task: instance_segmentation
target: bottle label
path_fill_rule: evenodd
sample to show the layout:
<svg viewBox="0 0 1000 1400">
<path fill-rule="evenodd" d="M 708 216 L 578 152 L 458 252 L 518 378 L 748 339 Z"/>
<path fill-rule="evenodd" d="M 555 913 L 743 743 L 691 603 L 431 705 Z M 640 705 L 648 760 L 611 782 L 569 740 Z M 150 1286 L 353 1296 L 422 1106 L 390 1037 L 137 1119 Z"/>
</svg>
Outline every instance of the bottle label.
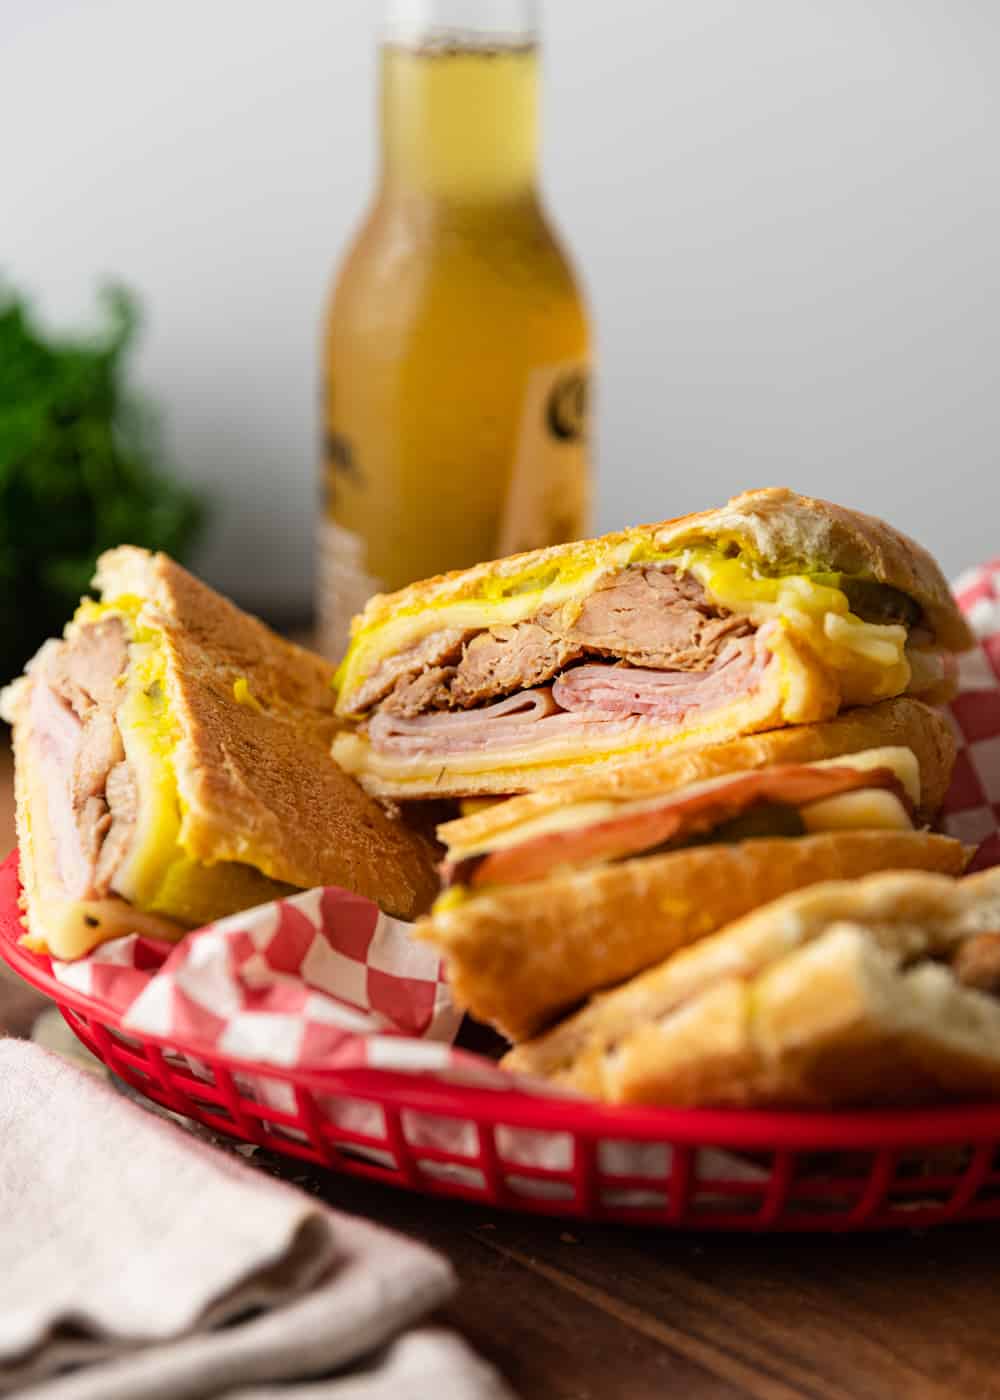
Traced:
<svg viewBox="0 0 1000 1400">
<path fill-rule="evenodd" d="M 586 536 L 590 523 L 589 416 L 590 381 L 588 364 L 568 361 L 536 369 L 529 376 L 508 493 L 497 546 L 498 556 L 522 552 Z"/>
<path fill-rule="evenodd" d="M 320 651 L 329 658 L 336 661 L 342 657 L 348 644 L 350 622 L 353 616 L 361 611 L 371 596 L 384 590 L 381 581 L 366 572 L 366 545 L 362 537 L 343 528 L 327 515 L 320 515 L 316 545 L 317 563 L 317 617 Z"/>
</svg>

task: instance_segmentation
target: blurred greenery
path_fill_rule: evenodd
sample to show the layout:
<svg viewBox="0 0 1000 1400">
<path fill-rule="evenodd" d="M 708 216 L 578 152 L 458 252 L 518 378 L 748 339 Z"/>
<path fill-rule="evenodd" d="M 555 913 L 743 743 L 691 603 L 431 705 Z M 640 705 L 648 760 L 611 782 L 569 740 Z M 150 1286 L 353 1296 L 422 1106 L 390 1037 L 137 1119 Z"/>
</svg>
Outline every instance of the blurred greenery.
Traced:
<svg viewBox="0 0 1000 1400">
<path fill-rule="evenodd" d="M 140 322 L 136 300 L 125 288 L 111 287 L 102 294 L 104 327 L 90 338 L 43 334 L 24 299 L 0 282 L 0 681 L 15 675 L 45 637 L 60 632 L 82 593 L 87 592 L 99 552 L 124 542 L 165 551 L 182 560 L 188 555 L 203 521 L 204 505 L 196 494 L 167 475 L 155 412 L 126 383 L 126 360 Z"/>
</svg>

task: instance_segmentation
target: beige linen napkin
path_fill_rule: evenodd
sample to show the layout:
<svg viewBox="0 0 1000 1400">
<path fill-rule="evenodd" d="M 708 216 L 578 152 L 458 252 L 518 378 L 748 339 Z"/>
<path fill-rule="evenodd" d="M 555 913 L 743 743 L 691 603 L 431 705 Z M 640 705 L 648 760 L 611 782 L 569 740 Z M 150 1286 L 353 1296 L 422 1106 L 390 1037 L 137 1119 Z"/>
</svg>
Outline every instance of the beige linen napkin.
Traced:
<svg viewBox="0 0 1000 1400">
<path fill-rule="evenodd" d="M 398 1334 L 448 1297 L 456 1285 L 448 1263 L 424 1247 L 338 1212 L 204 1144 L 126 1100 L 90 1075 L 29 1043 L 0 1039 L 0 1394 L 29 1394 L 33 1400 L 190 1400 L 219 1396 L 392 1396 L 395 1400 L 424 1391 L 398 1379 L 401 1367 L 432 1376 L 436 1367 L 454 1373 L 455 1395 L 480 1400 L 509 1394 L 491 1371 L 448 1334 L 418 1333 L 377 1356 Z M 274 1382 L 323 1375 L 354 1363 L 368 1369 L 305 1387 L 274 1387 Z"/>
</svg>

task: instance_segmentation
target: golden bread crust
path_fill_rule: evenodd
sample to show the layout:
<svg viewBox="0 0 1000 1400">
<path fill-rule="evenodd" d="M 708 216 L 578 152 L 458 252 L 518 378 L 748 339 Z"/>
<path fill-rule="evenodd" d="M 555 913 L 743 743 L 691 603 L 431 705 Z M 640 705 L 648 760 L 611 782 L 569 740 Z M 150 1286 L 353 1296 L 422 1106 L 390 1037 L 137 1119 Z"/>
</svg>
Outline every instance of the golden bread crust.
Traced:
<svg viewBox="0 0 1000 1400">
<path fill-rule="evenodd" d="M 938 643 L 950 651 L 961 651 L 973 646 L 974 638 L 936 561 L 924 548 L 898 530 L 878 518 L 819 499 L 801 496 L 784 487 L 750 490 L 730 500 L 724 507 L 666 523 L 658 529 L 656 540 L 661 547 L 672 548 L 707 539 L 736 540 L 748 545 L 761 557 L 779 565 L 817 560 L 832 570 L 871 577 L 908 595 L 922 607 L 926 622 Z"/>
<path fill-rule="evenodd" d="M 750 1105 L 816 1105 L 914 1102 L 973 1094 L 995 1097 L 1000 1093 L 1000 1001 L 959 985 L 947 968 L 916 960 L 951 954 L 962 940 L 1000 925 L 1000 869 L 959 880 L 916 871 L 873 874 L 860 882 L 817 885 L 776 901 L 601 997 L 545 1035 L 512 1050 L 503 1064 L 615 1102 Z"/>
<path fill-rule="evenodd" d="M 456 570 L 411 584 L 391 594 L 376 594 L 369 599 L 362 613 L 352 619 L 352 637 L 363 628 L 378 626 L 393 619 L 401 613 L 433 608 L 445 604 L 479 598 L 484 584 L 519 578 L 526 572 L 542 574 L 546 568 L 575 558 L 582 546 L 598 544 L 600 553 L 612 556 L 618 548 L 643 543 L 652 544 L 661 525 L 650 524 L 635 526 L 586 541 L 574 541 L 482 562 L 464 570 Z"/>
<path fill-rule="evenodd" d="M 458 1002 L 478 1018 L 492 1023 L 512 1040 L 522 1040 L 591 993 L 621 981 L 782 895 L 820 881 L 856 878 L 887 867 L 960 873 L 966 861 L 965 847 L 950 838 L 917 832 L 852 831 L 688 848 L 561 875 L 539 883 L 494 889 L 437 912 L 417 925 L 416 934 L 434 943 L 446 958 L 449 981 Z"/>
<path fill-rule="evenodd" d="M 184 811 L 181 838 L 189 853 L 203 862 L 234 861 L 250 864 L 276 880 L 304 888 L 325 884 L 339 885 L 370 898 L 395 917 L 413 918 L 427 908 L 438 886 L 430 846 L 392 817 L 331 760 L 330 749 L 336 728 L 331 691 L 333 668 L 321 658 L 282 639 L 166 557 L 124 546 L 101 557 L 95 583 L 106 599 L 130 593 L 144 599 L 139 620 L 161 631 L 166 658 L 168 702 L 181 734 L 175 753 L 177 781 Z M 239 680 L 250 691 L 243 704 L 233 690 Z"/>
<path fill-rule="evenodd" d="M 655 796 L 724 775 L 790 763 L 808 763 L 860 752 L 866 749 L 899 746 L 910 748 L 917 757 L 921 776 L 920 818 L 929 820 L 939 810 L 951 778 L 956 752 L 954 734 L 945 717 L 924 703 L 907 697 L 899 697 L 841 713 L 834 720 L 773 730 L 681 752 L 666 751 L 638 762 L 627 762 L 518 797 L 439 826 L 438 837 L 448 847 L 473 848 L 536 817 L 576 802 L 605 799 L 627 800 Z"/>
</svg>

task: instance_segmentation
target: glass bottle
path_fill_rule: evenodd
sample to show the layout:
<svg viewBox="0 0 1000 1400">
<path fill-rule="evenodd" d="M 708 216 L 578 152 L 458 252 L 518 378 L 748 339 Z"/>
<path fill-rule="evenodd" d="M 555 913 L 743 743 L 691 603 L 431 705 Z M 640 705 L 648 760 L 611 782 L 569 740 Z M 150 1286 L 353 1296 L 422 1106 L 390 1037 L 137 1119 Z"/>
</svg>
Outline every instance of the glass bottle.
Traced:
<svg viewBox="0 0 1000 1400">
<path fill-rule="evenodd" d="M 372 206 L 343 261 L 327 312 L 323 366 L 324 452 L 317 600 L 323 648 L 336 658 L 346 645 L 348 622 L 371 594 L 497 556 L 583 536 L 589 527 L 588 396 L 591 339 L 580 286 L 543 206 L 538 179 L 539 48 L 536 4 L 529 0 L 393 0 L 380 46 L 381 176 Z"/>
</svg>

